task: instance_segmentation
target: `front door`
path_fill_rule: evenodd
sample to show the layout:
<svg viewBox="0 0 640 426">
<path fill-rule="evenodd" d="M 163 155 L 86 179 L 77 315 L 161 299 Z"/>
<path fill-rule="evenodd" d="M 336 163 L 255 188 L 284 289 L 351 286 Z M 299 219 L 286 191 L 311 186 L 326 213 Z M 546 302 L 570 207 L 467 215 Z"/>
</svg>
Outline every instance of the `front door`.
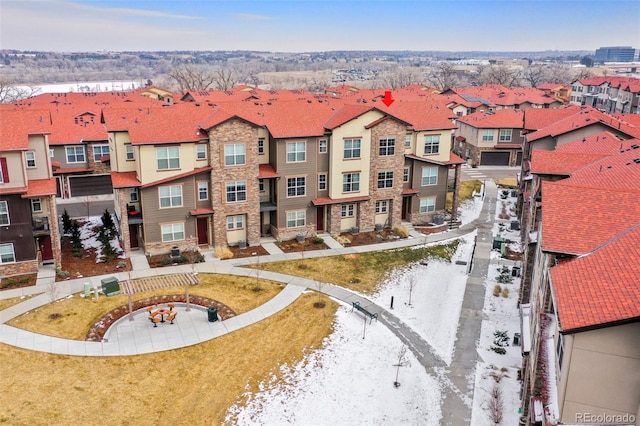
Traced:
<svg viewBox="0 0 640 426">
<path fill-rule="evenodd" d="M 316 228 L 317 231 L 324 231 L 324 206 L 318 206 L 317 209 L 316 219 L 317 223 Z"/>
<path fill-rule="evenodd" d="M 408 216 L 409 208 L 410 210 L 410 198 L 412 197 L 404 197 L 403 196 L 402 201 L 401 219 L 406 221 Z"/>
<path fill-rule="evenodd" d="M 53 259 L 54 259 L 53 255 L 51 239 L 49 235 L 39 237 L 39 245 L 41 253 L 42 259 L 43 264 L 53 263 Z"/>
<path fill-rule="evenodd" d="M 199 245 L 204 245 L 208 244 L 208 222 L 207 217 L 197 217 L 197 236 Z"/>
<path fill-rule="evenodd" d="M 132 224 L 134 225 L 129 225 L 130 246 L 132 249 L 137 248 L 139 247 L 138 236 L 138 225 Z"/>
</svg>

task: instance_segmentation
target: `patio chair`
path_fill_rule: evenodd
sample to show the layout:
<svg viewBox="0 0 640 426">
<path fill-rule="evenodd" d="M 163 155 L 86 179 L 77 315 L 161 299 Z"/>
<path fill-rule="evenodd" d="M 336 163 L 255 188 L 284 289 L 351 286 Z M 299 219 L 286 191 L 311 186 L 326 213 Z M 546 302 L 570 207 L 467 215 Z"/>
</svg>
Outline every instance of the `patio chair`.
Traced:
<svg viewBox="0 0 640 426">
<path fill-rule="evenodd" d="M 157 325 L 160 321 L 161 323 L 161 317 L 157 316 L 154 316 L 150 317 L 151 322 L 154 324 L 154 327 L 157 327 Z"/>
<path fill-rule="evenodd" d="M 177 316 L 177 312 L 172 312 L 168 315 L 167 320 L 171 323 L 169 324 L 173 324 L 173 322 L 176 316 Z"/>
<path fill-rule="evenodd" d="M 173 310 L 175 306 L 174 304 L 170 303 L 166 305 L 169 307 L 170 311 L 174 311 Z"/>
</svg>

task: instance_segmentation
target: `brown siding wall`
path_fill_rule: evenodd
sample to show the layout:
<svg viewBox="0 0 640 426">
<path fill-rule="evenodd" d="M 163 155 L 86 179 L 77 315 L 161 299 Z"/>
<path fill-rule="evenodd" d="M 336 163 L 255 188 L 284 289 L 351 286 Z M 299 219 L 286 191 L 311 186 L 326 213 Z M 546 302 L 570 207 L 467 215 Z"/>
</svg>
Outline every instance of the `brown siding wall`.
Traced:
<svg viewBox="0 0 640 426">
<path fill-rule="evenodd" d="M 30 200 L 26 199 L 22 199 L 20 195 L 14 194 L 9 195 L 4 195 L 0 197 L 0 201 L 6 201 L 10 220 L 10 225 L 0 227 L 0 243 L 13 243 L 16 262 L 20 262 L 37 259 L 37 253 L 35 241 L 33 237 L 33 227 L 31 221 L 31 213 Z"/>
</svg>

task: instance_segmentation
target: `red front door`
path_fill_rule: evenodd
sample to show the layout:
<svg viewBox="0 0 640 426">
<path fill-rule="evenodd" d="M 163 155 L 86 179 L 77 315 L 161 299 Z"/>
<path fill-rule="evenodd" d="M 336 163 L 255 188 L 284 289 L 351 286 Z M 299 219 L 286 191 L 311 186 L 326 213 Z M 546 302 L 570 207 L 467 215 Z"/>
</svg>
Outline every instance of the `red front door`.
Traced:
<svg viewBox="0 0 640 426">
<path fill-rule="evenodd" d="M 208 218 L 205 217 L 201 218 L 197 218 L 197 232 L 198 244 L 200 245 L 204 245 L 208 244 L 208 232 L 207 219 Z"/>
<path fill-rule="evenodd" d="M 39 245 L 41 253 L 43 263 L 50 263 L 53 259 L 53 255 L 51 239 L 49 235 L 39 237 Z"/>
<path fill-rule="evenodd" d="M 317 225 L 316 227 L 317 231 L 324 231 L 324 206 L 319 206 L 321 207 L 317 207 L 317 213 L 316 217 Z"/>
</svg>

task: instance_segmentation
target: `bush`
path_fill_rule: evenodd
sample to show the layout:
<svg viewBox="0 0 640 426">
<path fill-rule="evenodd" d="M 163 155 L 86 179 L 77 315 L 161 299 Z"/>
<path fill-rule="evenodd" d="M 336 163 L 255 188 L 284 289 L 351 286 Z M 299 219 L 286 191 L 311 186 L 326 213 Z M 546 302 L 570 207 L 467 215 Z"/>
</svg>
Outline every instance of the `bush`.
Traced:
<svg viewBox="0 0 640 426">
<path fill-rule="evenodd" d="M 215 248 L 215 256 L 220 259 L 229 259 L 234 257 L 233 253 L 228 247 L 224 247 L 220 246 Z"/>
<path fill-rule="evenodd" d="M 62 270 L 59 266 L 56 270 L 56 275 L 60 278 L 66 278 L 70 276 L 70 273 L 67 271 Z"/>
<path fill-rule="evenodd" d="M 404 226 L 397 226 L 392 229 L 392 231 L 393 233 L 401 238 L 407 238 L 409 237 L 409 233 L 408 229 Z"/>
<path fill-rule="evenodd" d="M 498 297 L 499 297 L 502 291 L 502 287 L 499 285 L 495 285 L 493 291 L 493 296 Z"/>
<path fill-rule="evenodd" d="M 204 255 L 200 254 L 196 254 L 194 258 L 194 262 L 192 263 L 201 263 L 205 262 L 205 258 Z"/>
<path fill-rule="evenodd" d="M 503 298 L 507 298 L 509 295 L 509 290 L 506 286 L 504 289 L 503 287 L 501 294 Z"/>
<path fill-rule="evenodd" d="M 324 243 L 324 239 L 320 237 L 316 236 L 314 236 L 313 238 L 312 236 L 311 242 L 316 245 Z"/>
</svg>

